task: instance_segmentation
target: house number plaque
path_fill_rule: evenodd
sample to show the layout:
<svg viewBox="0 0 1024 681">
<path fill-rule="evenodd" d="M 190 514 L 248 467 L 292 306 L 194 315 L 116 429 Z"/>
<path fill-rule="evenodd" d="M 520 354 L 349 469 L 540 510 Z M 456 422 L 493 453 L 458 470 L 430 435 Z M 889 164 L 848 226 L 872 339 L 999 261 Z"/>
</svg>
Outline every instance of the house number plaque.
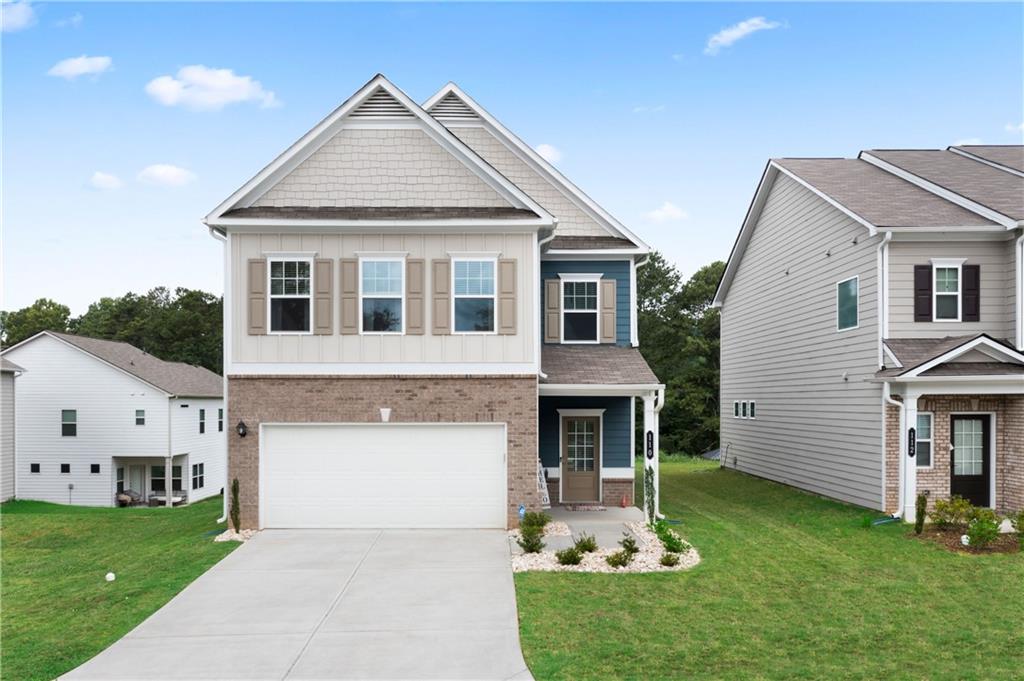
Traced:
<svg viewBox="0 0 1024 681">
<path fill-rule="evenodd" d="M 908 432 L 908 456 L 912 458 L 916 456 L 916 429 L 912 427 Z"/>
<path fill-rule="evenodd" d="M 646 455 L 648 460 L 653 460 L 654 456 L 654 436 L 653 431 L 646 431 Z"/>
</svg>

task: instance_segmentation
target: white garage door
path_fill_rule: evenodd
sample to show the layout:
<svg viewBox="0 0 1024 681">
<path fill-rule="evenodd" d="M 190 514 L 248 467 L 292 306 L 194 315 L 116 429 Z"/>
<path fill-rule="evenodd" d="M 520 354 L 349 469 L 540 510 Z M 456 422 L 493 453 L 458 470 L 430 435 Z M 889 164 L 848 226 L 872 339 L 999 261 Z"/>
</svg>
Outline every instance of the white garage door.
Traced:
<svg viewBox="0 0 1024 681">
<path fill-rule="evenodd" d="M 506 526 L 506 487 L 505 430 L 502 424 L 352 424 L 344 425 L 265 425 L 261 449 L 260 486 L 261 526 L 269 528 L 502 528 Z"/>
</svg>

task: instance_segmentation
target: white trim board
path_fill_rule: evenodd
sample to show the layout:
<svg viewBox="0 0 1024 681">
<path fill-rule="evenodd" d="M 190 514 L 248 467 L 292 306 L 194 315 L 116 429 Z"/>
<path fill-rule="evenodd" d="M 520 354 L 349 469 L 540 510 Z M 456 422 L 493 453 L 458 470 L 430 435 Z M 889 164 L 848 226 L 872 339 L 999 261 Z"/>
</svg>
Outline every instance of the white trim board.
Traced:
<svg viewBox="0 0 1024 681">
<path fill-rule="evenodd" d="M 249 362 L 234 362 L 225 366 L 225 375 L 231 378 L 266 376 L 274 375 L 279 376 L 414 376 L 503 375 L 536 376 L 538 368 L 535 362 L 510 363 L 381 363 L 285 362 L 271 363 Z"/>
</svg>

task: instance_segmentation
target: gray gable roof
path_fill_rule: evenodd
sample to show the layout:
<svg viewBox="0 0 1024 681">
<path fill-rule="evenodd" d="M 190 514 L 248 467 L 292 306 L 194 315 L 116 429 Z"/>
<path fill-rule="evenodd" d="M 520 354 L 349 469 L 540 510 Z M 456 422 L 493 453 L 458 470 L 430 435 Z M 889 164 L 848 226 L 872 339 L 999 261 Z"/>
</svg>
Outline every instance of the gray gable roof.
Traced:
<svg viewBox="0 0 1024 681">
<path fill-rule="evenodd" d="M 973 156 L 1020 172 L 1024 172 L 1024 146 L 1020 145 L 957 145 L 950 148 Z"/>
<path fill-rule="evenodd" d="M 659 385 L 660 381 L 650 368 L 637 348 L 611 345 L 552 345 L 542 347 L 542 370 L 548 377 L 541 380 L 541 384 L 572 385 L 582 384 L 601 385 Z"/>
<path fill-rule="evenodd" d="M 56 332 L 45 332 L 74 346 L 172 395 L 184 397 L 204 397 L 223 398 L 223 378 L 205 368 L 178 362 L 170 362 L 159 359 L 125 342 L 107 340 Z"/>
<path fill-rule="evenodd" d="M 884 343 L 903 367 L 888 367 L 875 373 L 877 378 L 896 377 L 909 372 L 978 338 L 985 337 L 1012 350 L 1012 346 L 1008 341 L 992 338 L 983 333 L 939 338 L 913 338 L 885 339 Z M 994 361 L 990 362 L 979 362 L 947 363 L 927 371 L 922 375 L 995 375 L 1024 373 L 1024 365 Z"/>
</svg>

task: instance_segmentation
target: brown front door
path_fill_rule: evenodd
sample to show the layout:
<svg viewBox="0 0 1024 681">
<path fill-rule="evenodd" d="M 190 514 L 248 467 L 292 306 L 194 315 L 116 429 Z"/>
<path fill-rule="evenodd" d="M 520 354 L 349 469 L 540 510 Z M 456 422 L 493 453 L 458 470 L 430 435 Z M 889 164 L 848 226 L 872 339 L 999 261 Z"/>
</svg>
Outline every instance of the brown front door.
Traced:
<svg viewBox="0 0 1024 681">
<path fill-rule="evenodd" d="M 599 502 L 600 444 L 600 421 L 598 417 L 575 417 L 567 416 L 562 419 L 561 498 L 562 502 Z"/>
<path fill-rule="evenodd" d="M 951 494 L 960 496 L 968 500 L 975 506 L 990 506 L 990 417 L 986 415 L 953 415 L 951 419 Z"/>
</svg>

